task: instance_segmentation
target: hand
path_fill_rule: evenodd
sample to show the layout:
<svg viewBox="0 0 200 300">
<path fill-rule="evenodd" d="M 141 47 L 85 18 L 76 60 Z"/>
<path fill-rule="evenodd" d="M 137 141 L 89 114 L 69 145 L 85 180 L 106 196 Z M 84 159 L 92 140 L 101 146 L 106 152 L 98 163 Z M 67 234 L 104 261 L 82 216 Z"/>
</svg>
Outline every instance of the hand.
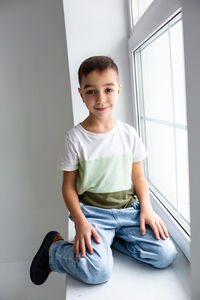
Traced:
<svg viewBox="0 0 200 300">
<path fill-rule="evenodd" d="M 167 229 L 164 223 L 160 217 L 155 213 L 153 209 L 142 209 L 140 215 L 140 224 L 141 234 L 144 235 L 145 235 L 146 231 L 145 224 L 148 224 L 152 229 L 154 233 L 156 238 L 159 239 L 159 234 L 161 235 L 162 239 L 166 239 L 166 236 L 168 239 L 169 235 Z"/>
<path fill-rule="evenodd" d="M 83 223 L 76 225 L 76 233 L 74 245 L 74 251 L 76 255 L 76 259 L 79 255 L 79 251 L 81 250 L 81 256 L 84 257 L 85 257 L 86 251 L 86 246 L 90 254 L 93 254 L 93 249 L 91 243 L 91 237 L 93 236 L 96 242 L 96 243 L 100 243 L 100 238 L 97 232 L 93 226 L 86 220 Z"/>
</svg>

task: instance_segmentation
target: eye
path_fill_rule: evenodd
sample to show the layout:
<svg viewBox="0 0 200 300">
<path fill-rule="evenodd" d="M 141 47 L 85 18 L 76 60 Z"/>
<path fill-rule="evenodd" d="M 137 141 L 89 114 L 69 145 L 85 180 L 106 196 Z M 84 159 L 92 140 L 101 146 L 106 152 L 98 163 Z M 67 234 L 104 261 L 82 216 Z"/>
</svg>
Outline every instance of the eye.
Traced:
<svg viewBox="0 0 200 300">
<path fill-rule="evenodd" d="M 112 93 L 113 91 L 113 89 L 107 88 L 106 89 L 106 93 Z"/>
<path fill-rule="evenodd" d="M 95 94 L 95 91 L 93 90 L 89 90 L 85 93 L 88 95 L 92 95 Z"/>
</svg>

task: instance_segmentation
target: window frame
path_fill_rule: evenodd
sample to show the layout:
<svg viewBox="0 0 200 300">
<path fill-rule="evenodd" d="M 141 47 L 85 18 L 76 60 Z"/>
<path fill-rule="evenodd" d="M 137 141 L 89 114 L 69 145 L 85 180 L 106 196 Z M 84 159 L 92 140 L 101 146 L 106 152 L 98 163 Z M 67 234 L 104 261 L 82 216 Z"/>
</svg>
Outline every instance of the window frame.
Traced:
<svg viewBox="0 0 200 300">
<path fill-rule="evenodd" d="M 149 6 L 148 4 L 148 7 L 144 10 L 143 14 L 139 17 L 139 12 L 138 1 L 141 1 L 139 0 L 129 0 L 130 9 L 131 17 L 131 28 L 133 28 L 136 24 L 146 11 L 152 3 L 151 2 Z M 137 7 L 138 8 L 134 11 L 132 8 L 133 4 L 133 1 L 137 2 L 135 3 Z M 154 0 L 152 0 L 153 3 Z"/>
<path fill-rule="evenodd" d="M 134 68 L 138 68 L 135 58 L 134 52 L 145 42 L 158 32 L 172 19 L 182 11 L 182 4 L 180 0 L 154 0 L 145 12 L 134 26 L 132 20 L 132 1 L 130 0 L 129 3 L 130 25 L 130 38 L 128 42 L 128 46 L 131 78 L 131 86 L 133 103 L 133 107 L 134 123 L 140 137 L 144 128 L 141 128 L 139 120 L 139 103 L 137 103 L 137 95 L 142 92 L 137 88 Z M 161 217 L 165 223 L 168 229 L 171 236 L 175 241 L 189 261 L 190 259 L 190 246 L 191 240 L 190 236 L 171 214 L 161 201 L 155 196 L 151 187 L 150 187 L 150 195 L 152 204 L 155 210 Z M 147 174 L 147 165 L 145 162 L 143 165 L 144 169 L 144 173 Z"/>
</svg>

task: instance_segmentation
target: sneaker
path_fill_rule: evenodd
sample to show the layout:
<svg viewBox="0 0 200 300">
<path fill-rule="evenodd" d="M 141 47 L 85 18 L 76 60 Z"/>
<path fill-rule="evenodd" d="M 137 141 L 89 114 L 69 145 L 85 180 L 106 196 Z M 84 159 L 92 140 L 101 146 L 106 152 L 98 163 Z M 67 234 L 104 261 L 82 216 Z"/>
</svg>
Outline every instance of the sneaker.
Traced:
<svg viewBox="0 0 200 300">
<path fill-rule="evenodd" d="M 49 249 L 51 245 L 54 241 L 54 237 L 56 241 L 62 238 L 57 238 L 58 234 L 60 236 L 59 232 L 54 231 L 50 231 L 44 238 L 42 243 L 31 264 L 30 271 L 30 277 L 33 283 L 37 285 L 40 285 L 44 283 L 47 279 L 49 275 L 52 271 L 50 268 L 49 263 Z"/>
</svg>

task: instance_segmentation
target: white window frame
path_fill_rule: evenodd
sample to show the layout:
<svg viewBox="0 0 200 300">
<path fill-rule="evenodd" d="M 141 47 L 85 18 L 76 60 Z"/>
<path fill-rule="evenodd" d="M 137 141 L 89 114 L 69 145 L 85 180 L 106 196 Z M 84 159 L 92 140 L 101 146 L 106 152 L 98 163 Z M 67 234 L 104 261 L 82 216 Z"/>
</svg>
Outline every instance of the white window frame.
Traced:
<svg viewBox="0 0 200 300">
<path fill-rule="evenodd" d="M 133 6 L 133 1 L 130 0 L 129 5 L 130 5 L 131 19 L 130 18 L 131 22 L 131 27 L 132 29 L 134 25 L 135 27 L 135 25 L 139 20 L 142 17 L 140 16 L 139 15 L 139 9 L 138 4 L 140 0 L 134 0 L 135 2 L 136 9 L 134 10 L 133 10 L 132 9 L 131 7 Z M 142 15 L 144 14 L 147 8 L 146 8 Z M 148 4 L 148 8 L 151 4 L 151 2 L 149 6 Z"/>
<path fill-rule="evenodd" d="M 170 20 L 180 12 L 182 11 L 182 4 L 181 0 L 154 0 L 151 4 L 147 9 L 142 17 L 138 21 L 134 27 L 132 22 L 131 1 L 129 1 L 130 25 L 130 38 L 128 42 L 129 56 L 130 65 L 131 81 L 132 94 L 133 104 L 134 123 L 137 130 L 141 137 L 141 129 L 139 125 L 138 118 L 138 114 L 139 110 L 136 95 L 137 97 L 136 88 L 136 80 L 135 75 L 134 68 L 136 68 L 133 52 L 138 48 L 153 35 L 163 27 Z M 189 235 L 180 225 L 177 221 L 157 198 L 153 192 L 150 186 L 150 195 L 152 204 L 156 212 L 158 213 L 165 223 L 167 227 L 170 234 L 187 258 L 190 261 L 190 247 L 191 239 Z M 144 172 L 146 172 L 145 165 L 144 166 Z"/>
</svg>

